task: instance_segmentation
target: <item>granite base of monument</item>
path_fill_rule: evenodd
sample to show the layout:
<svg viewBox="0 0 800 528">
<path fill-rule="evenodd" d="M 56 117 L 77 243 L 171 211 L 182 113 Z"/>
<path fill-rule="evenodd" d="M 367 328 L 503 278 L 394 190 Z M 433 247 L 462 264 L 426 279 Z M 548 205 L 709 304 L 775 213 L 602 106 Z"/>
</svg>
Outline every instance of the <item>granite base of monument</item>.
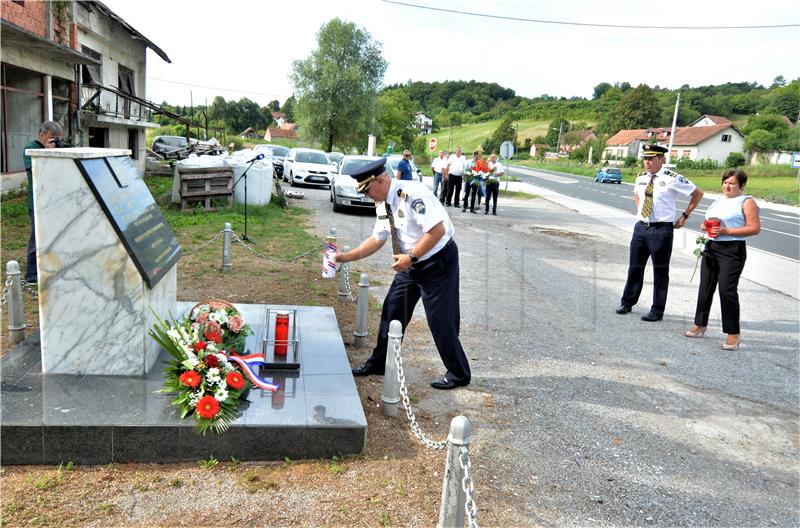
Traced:
<svg viewBox="0 0 800 528">
<path fill-rule="evenodd" d="M 98 375 L 42 374 L 40 340 L 36 332 L 1 358 L 0 441 L 1 464 L 56 464 L 70 461 L 81 464 L 98 464 L 134 462 L 175 462 L 208 459 L 268 460 L 322 458 L 361 452 L 365 445 L 367 423 L 351 372 L 333 309 L 329 307 L 283 307 L 237 304 L 254 331 L 246 346 L 252 352 L 261 351 L 261 341 L 267 330 L 263 323 L 270 309 L 296 309 L 302 338 L 302 365 L 298 372 L 262 371 L 262 378 L 282 386 L 276 393 L 253 388 L 238 418 L 227 433 L 199 436 L 193 432 L 194 418 L 180 419 L 177 408 L 170 404 L 172 395 L 155 392 L 163 386 L 161 362 L 168 357 L 164 353 L 156 367 L 142 377 Z M 186 313 L 195 303 L 178 303 L 178 313 Z"/>
</svg>

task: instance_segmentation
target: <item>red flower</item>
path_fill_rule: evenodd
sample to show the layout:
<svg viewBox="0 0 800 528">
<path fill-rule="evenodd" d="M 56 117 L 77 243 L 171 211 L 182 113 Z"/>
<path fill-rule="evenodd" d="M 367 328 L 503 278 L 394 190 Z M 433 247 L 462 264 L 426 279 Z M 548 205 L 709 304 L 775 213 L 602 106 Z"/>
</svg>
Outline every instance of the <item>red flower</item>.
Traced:
<svg viewBox="0 0 800 528">
<path fill-rule="evenodd" d="M 199 323 L 206 323 L 208 320 L 208 312 L 201 312 L 198 316 L 196 320 Z"/>
<path fill-rule="evenodd" d="M 215 322 L 208 322 L 205 326 L 205 333 L 207 340 L 209 334 L 217 334 L 221 335 L 222 331 L 220 324 Z"/>
<path fill-rule="evenodd" d="M 207 419 L 213 419 L 218 414 L 220 407 L 216 399 L 212 395 L 207 395 L 200 399 L 197 404 L 195 410 L 200 417 Z"/>
<path fill-rule="evenodd" d="M 218 357 L 216 355 L 212 354 L 208 354 L 204 359 L 204 361 L 207 366 L 211 368 L 218 367 L 220 362 Z"/>
<path fill-rule="evenodd" d="M 228 373 L 226 377 L 226 381 L 227 385 L 238 391 L 244 389 L 245 383 L 243 376 L 238 372 L 234 371 Z"/>
<path fill-rule="evenodd" d="M 202 350 L 205 350 L 207 346 L 206 342 L 202 341 L 200 341 L 196 343 L 195 342 L 194 347 L 195 351 L 198 352 Z"/>
<path fill-rule="evenodd" d="M 210 333 L 206 332 L 205 336 L 208 341 L 212 341 L 218 344 L 222 344 L 222 339 L 220 334 L 216 333 Z"/>
<path fill-rule="evenodd" d="M 200 374 L 193 370 L 188 371 L 180 375 L 179 380 L 184 385 L 194 389 L 200 384 L 201 380 Z"/>
</svg>

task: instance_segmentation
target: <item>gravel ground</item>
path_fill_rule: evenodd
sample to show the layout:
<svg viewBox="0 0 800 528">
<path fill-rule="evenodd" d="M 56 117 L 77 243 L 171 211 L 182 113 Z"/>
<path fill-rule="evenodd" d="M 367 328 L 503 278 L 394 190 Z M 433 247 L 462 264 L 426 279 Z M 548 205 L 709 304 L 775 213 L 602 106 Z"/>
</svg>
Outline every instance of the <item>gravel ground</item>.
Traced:
<svg viewBox="0 0 800 528">
<path fill-rule="evenodd" d="M 408 376 L 420 411 L 431 415 L 440 427 L 430 436 L 444 437 L 449 414 L 464 413 L 472 422 L 475 433 L 472 448 L 478 506 L 503 505 L 494 521 L 503 525 L 590 526 L 800 526 L 798 462 L 798 328 L 798 301 L 745 280 L 740 285 L 744 342 L 740 351 L 721 351 L 723 339 L 716 302 L 706 339 L 689 340 L 680 334 L 692 321 L 698 279 L 689 283 L 695 261 L 690 249 L 676 249 L 672 258 L 670 295 L 664 322 L 644 323 L 638 317 L 648 311 L 653 289 L 649 281 L 633 314 L 615 315 L 626 273 L 629 233 L 544 200 L 501 200 L 498 216 L 472 215 L 450 207 L 461 258 L 462 340 L 472 363 L 473 383 L 468 389 L 439 393 L 426 384 L 442 370 L 424 319 L 421 303 L 407 334 Z M 331 214 L 326 191 L 308 190 L 305 196 L 319 212 L 319 229 L 337 226 L 340 244 L 355 245 L 370 233 L 374 219 L 368 214 Z M 383 282 L 371 292 L 381 301 L 391 277 L 386 249 L 355 266 Z M 354 357 L 354 364 L 369 356 L 367 349 Z"/>
</svg>

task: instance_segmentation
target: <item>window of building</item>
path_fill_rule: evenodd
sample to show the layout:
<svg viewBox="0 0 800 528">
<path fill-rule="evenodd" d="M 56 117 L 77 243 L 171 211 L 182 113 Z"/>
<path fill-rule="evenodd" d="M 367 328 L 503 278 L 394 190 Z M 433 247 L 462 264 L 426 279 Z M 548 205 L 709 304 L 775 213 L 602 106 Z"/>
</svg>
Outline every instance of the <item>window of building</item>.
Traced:
<svg viewBox="0 0 800 528">
<path fill-rule="evenodd" d="M 683 150 L 682 153 L 682 157 L 688 159 L 690 159 L 691 155 L 691 150 Z"/>
<path fill-rule="evenodd" d="M 109 146 L 109 128 L 89 127 L 89 147 L 108 148 Z"/>
<path fill-rule="evenodd" d="M 670 155 L 671 158 L 677 158 L 678 156 L 678 150 L 671 150 Z"/>
<path fill-rule="evenodd" d="M 729 134 L 723 134 L 721 137 L 721 141 L 724 142 L 731 142 L 731 135 Z"/>
<path fill-rule="evenodd" d="M 131 158 L 138 159 L 139 130 L 131 127 L 128 131 L 128 147 L 131 151 Z"/>
<path fill-rule="evenodd" d="M 65 139 L 68 139 L 71 133 L 70 91 L 72 84 L 70 81 L 54 77 L 51 78 L 52 96 L 53 120 L 59 123 L 64 131 Z"/>
<path fill-rule="evenodd" d="M 102 73 L 101 64 L 81 64 L 81 82 L 84 84 L 102 84 Z M 80 51 L 84 54 L 101 62 L 102 55 L 86 46 L 82 46 Z"/>
<path fill-rule="evenodd" d="M 120 91 L 131 95 L 135 95 L 134 71 L 122 65 L 118 65 L 118 87 Z M 131 99 L 124 99 L 122 102 L 123 112 L 125 119 L 130 118 L 131 110 Z"/>
<path fill-rule="evenodd" d="M 39 127 L 44 120 L 45 110 L 44 85 L 44 76 L 40 73 L 11 66 L 2 63 L 0 84 L 2 88 L 0 110 L 0 121 L 2 128 L 0 135 L 0 172 L 15 172 L 24 170 L 23 157 L 25 145 L 37 137 Z"/>
</svg>

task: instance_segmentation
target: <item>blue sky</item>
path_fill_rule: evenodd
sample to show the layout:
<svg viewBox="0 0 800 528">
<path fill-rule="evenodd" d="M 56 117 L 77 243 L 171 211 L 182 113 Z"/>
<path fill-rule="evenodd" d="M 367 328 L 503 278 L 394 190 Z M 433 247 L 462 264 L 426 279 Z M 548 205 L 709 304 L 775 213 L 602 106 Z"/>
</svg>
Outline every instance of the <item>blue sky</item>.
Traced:
<svg viewBox="0 0 800 528">
<path fill-rule="evenodd" d="M 169 65 L 148 51 L 147 99 L 178 104 L 200 103 L 219 94 L 229 100 L 247 96 L 263 105 L 275 98 L 282 102 L 293 92 L 288 77 L 293 60 L 306 58 L 315 45 L 315 34 L 323 23 L 335 17 L 354 22 L 382 44 L 389 67 L 384 82 L 473 80 L 498 83 L 527 98 L 542 95 L 591 97 L 593 87 L 601 82 L 625 81 L 672 88 L 745 81 L 769 85 L 777 74 L 792 79 L 799 77 L 800 28 L 709 30 L 617 29 L 519 22 L 431 11 L 374 0 L 311 1 L 203 0 L 103 0 L 105 4 L 165 51 L 174 63 Z M 565 0 L 491 2 L 408 0 L 413 4 L 500 16 L 586 23 L 663 26 L 724 26 L 800 24 L 796 0 L 764 0 L 758 3 L 688 0 L 656 2 Z"/>
</svg>

